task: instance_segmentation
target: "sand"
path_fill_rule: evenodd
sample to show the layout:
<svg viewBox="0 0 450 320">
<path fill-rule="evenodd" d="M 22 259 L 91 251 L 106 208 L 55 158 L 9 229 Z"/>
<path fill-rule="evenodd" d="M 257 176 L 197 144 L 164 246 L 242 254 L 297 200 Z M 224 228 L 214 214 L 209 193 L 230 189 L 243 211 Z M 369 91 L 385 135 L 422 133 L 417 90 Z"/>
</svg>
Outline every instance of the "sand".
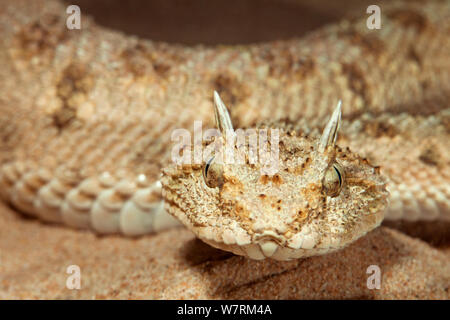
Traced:
<svg viewBox="0 0 450 320">
<path fill-rule="evenodd" d="M 450 299 L 450 252 L 448 244 L 435 248 L 423 241 L 406 235 L 394 229 L 380 227 L 341 251 L 326 255 L 288 262 L 266 261 L 253 261 L 214 249 L 196 239 L 188 230 L 180 228 L 136 239 L 129 239 L 118 236 L 108 236 L 100 237 L 86 231 L 79 231 L 52 225 L 45 225 L 36 220 L 27 219 L 1 204 L 0 209 L 0 299 Z M 81 273 L 81 289 L 67 289 L 66 284 L 68 276 L 66 270 L 69 265 L 79 265 Z M 381 272 L 381 289 L 368 289 L 366 269 L 371 265 L 378 265 Z"/>
<path fill-rule="evenodd" d="M 398 224 L 380 227 L 341 251 L 327 255 L 288 262 L 266 261 L 253 261 L 212 248 L 198 240 L 188 230 L 180 228 L 135 239 L 129 239 L 118 236 L 97 236 L 87 231 L 78 231 L 59 226 L 43 224 L 33 219 L 28 219 L 0 203 L 0 299 L 241 299 L 450 299 L 450 224 L 443 225 L 419 224 L 414 226 Z M 194 28 L 187 28 L 184 37 L 186 43 L 214 43 L 220 40 L 227 43 L 269 40 L 290 36 L 289 30 L 271 28 L 275 33 L 266 35 L 265 29 L 258 35 L 245 35 L 245 39 L 227 38 L 237 33 L 232 30 L 221 39 L 213 38 L 214 32 L 205 32 L 211 28 L 200 28 L 206 33 L 200 33 Z M 140 20 L 124 16 L 120 9 L 120 19 L 113 15 L 109 20 L 97 17 L 102 25 L 145 37 L 173 41 L 172 36 L 178 36 L 179 29 L 170 28 L 171 22 L 156 30 L 165 30 L 166 34 L 141 34 L 135 30 L 143 30 L 140 25 L 130 26 L 130 21 Z M 305 1 L 309 4 L 303 7 L 319 13 L 323 22 L 330 22 L 340 17 L 341 3 L 324 12 L 325 5 L 315 7 L 312 1 Z M 66 271 L 70 265 L 78 265 L 81 271 L 81 288 L 77 290 L 67 289 L 66 282 L 69 276 Z M 381 273 L 381 289 L 368 289 L 366 269 L 371 265 L 379 266 Z M 89 13 L 96 14 L 96 8 L 88 6 L 89 1 L 80 1 Z M 286 16 L 297 18 L 284 11 L 279 13 L 280 21 L 286 21 Z M 311 20 L 308 28 L 317 28 L 316 20 Z M 110 25 L 119 22 L 129 27 Z M 302 30 L 295 30 L 295 35 L 301 35 Z M 209 13 L 218 11 L 211 7 Z M 220 2 L 224 8 L 227 2 Z M 155 21 L 156 15 L 149 21 Z"/>
</svg>

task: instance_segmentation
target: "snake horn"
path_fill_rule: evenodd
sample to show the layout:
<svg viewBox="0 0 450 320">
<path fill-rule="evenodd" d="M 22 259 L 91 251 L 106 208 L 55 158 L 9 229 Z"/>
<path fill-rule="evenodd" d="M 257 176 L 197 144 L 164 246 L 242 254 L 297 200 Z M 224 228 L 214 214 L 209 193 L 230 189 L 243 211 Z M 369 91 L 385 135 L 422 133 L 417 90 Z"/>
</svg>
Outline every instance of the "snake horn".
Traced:
<svg viewBox="0 0 450 320">
<path fill-rule="evenodd" d="M 216 124 L 222 135 L 225 137 L 228 130 L 231 130 L 230 133 L 234 131 L 230 115 L 227 108 L 220 97 L 216 90 L 215 92 L 214 90 L 214 105 Z"/>
<path fill-rule="evenodd" d="M 320 139 L 319 146 L 319 151 L 324 152 L 328 146 L 334 146 L 337 138 L 337 134 L 341 123 L 341 108 L 342 102 L 340 99 L 331 117 L 324 130 Z"/>
</svg>

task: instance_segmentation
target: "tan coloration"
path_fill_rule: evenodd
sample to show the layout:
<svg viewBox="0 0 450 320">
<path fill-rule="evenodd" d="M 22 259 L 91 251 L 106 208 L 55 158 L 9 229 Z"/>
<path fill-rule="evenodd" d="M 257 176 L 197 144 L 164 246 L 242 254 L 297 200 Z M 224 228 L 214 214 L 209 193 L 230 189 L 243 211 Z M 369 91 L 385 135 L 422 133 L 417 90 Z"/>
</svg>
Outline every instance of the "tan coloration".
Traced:
<svg viewBox="0 0 450 320">
<path fill-rule="evenodd" d="M 301 163 L 302 164 L 293 168 L 287 168 L 287 171 L 292 172 L 293 172 L 298 175 L 302 175 L 304 171 L 308 169 L 310 164 L 312 163 L 311 158 L 307 157 L 306 157 L 305 161 Z"/>
<path fill-rule="evenodd" d="M 427 18 L 420 13 L 414 10 L 404 9 L 400 9 L 398 10 L 394 10 L 388 14 L 389 17 L 400 24 L 405 27 L 410 27 L 417 28 L 418 32 L 422 32 L 428 27 L 429 27 Z"/>
<path fill-rule="evenodd" d="M 43 14 L 40 20 L 38 21 L 31 22 L 25 25 L 18 31 L 13 40 L 13 46 L 11 52 L 15 58 L 30 60 L 36 55 L 44 56 L 49 55 L 49 59 L 53 58 L 55 48 L 68 40 L 69 33 L 65 32 L 65 20 L 62 16 L 55 14 Z"/>
<path fill-rule="evenodd" d="M 233 299 L 341 299 L 345 298 L 390 299 L 449 299 L 448 289 L 450 269 L 448 250 L 434 248 L 422 241 L 385 227 L 378 228 L 341 251 L 326 255 L 285 262 L 270 260 L 256 261 L 233 255 L 206 245 L 185 228 L 172 229 L 154 235 L 132 239 L 116 235 L 99 237 L 91 232 L 76 231 L 60 226 L 42 224 L 35 220 L 25 219 L 6 206 L 0 203 L 0 257 L 2 261 L 0 276 L 0 299 Z M 82 273 L 82 290 L 68 290 L 66 286 L 68 261 L 80 266 Z M 382 267 L 383 273 L 381 290 L 368 290 L 366 270 L 369 264 L 376 264 Z"/>
<path fill-rule="evenodd" d="M 308 137 L 297 134 L 287 134 L 284 123 L 272 124 L 272 129 L 280 129 L 279 171 L 272 177 L 261 173 L 261 164 L 250 165 L 248 161 L 244 165 L 236 164 L 223 165 L 223 185 L 209 189 L 199 168 L 193 167 L 182 175 L 174 165 L 165 170 L 161 181 L 163 185 L 163 196 L 172 202 L 166 202 L 166 209 L 183 223 L 204 241 L 216 247 L 256 259 L 270 258 L 280 260 L 284 260 L 326 253 L 343 247 L 375 227 L 382 221 L 387 193 L 384 188 L 384 182 L 371 165 L 352 153 L 343 151 L 336 153 L 331 145 L 323 153 L 318 150 L 319 137 Z M 323 191 L 323 181 L 328 168 L 338 161 L 344 169 L 351 183 L 343 185 L 341 192 L 332 199 Z M 305 162 L 312 162 L 302 174 L 291 173 L 285 168 L 298 167 Z M 174 192 L 174 185 L 180 191 Z"/>
<path fill-rule="evenodd" d="M 270 176 L 266 174 L 262 174 L 259 179 L 260 183 L 264 184 L 268 184 L 269 182 L 276 186 L 278 186 L 282 184 L 284 182 L 279 174 L 277 174 Z"/>
<path fill-rule="evenodd" d="M 431 144 L 430 146 L 425 147 L 419 157 L 420 160 L 426 164 L 431 165 L 437 166 L 441 164 L 441 157 L 438 151 L 438 147 Z"/>
<path fill-rule="evenodd" d="M 166 61 L 170 61 L 173 63 L 181 62 L 181 58 L 174 55 L 169 55 L 163 58 L 157 56 L 150 46 L 142 42 L 137 42 L 134 46 L 125 49 L 120 55 L 124 60 L 126 64 L 126 69 L 136 77 L 144 81 L 164 81 L 170 73 L 171 65 Z"/>
<path fill-rule="evenodd" d="M 422 3 L 395 3 L 384 7 L 383 29 L 375 32 L 366 28 L 366 17 L 325 27 L 301 39 L 235 47 L 182 47 L 131 38 L 99 27 L 88 17 L 83 17 L 83 30 L 69 31 L 65 25 L 65 5 L 55 1 L 2 2 L 0 49 L 0 91 L 0 192 L 2 197 L 21 211 L 46 220 L 105 233 L 120 232 L 129 235 L 145 234 L 169 225 L 162 215 L 160 188 L 156 183 L 162 168 L 170 163 L 171 132 L 176 128 L 192 128 L 194 120 L 202 120 L 205 128 L 213 125 L 211 86 L 222 74 L 221 91 L 231 99 L 241 99 L 232 106 L 232 117 L 236 127 L 245 127 L 260 121 L 285 119 L 321 130 L 338 100 L 342 99 L 344 114 L 353 120 L 352 125 L 343 123 L 341 145 L 351 145 L 351 150 L 366 157 L 388 177 L 391 192 L 388 218 L 435 219 L 447 218 L 449 197 L 448 149 L 449 47 L 449 3 L 441 1 Z M 217 198 L 219 191 L 204 186 L 200 167 L 180 171 L 172 168 L 165 173 L 177 180 L 198 182 L 181 184 L 165 182 L 167 204 L 185 224 L 207 225 L 208 219 L 183 216 L 183 212 L 201 211 L 212 216 L 219 216 Z M 223 193 L 225 212 L 232 216 L 234 206 L 240 203 L 247 213 L 258 212 L 257 195 L 262 193 L 284 199 L 280 212 L 292 216 L 286 208 L 300 209 L 285 199 L 291 191 L 295 173 L 281 170 L 282 183 L 278 186 L 268 183 L 268 190 L 252 190 L 250 199 L 236 187 Z M 369 191 L 359 195 L 358 201 L 368 204 L 376 189 L 368 177 L 378 177 L 377 171 L 367 164 L 355 162 L 341 195 L 350 197 L 349 188 Z M 314 129 L 310 138 L 294 137 L 284 139 L 286 159 L 297 159 L 309 149 L 313 159 L 300 175 L 312 177 L 320 162 L 324 171 L 329 164 L 321 161 L 309 146 L 296 143 L 315 139 Z M 232 236 L 225 228 L 223 236 L 206 226 L 199 236 L 250 246 L 240 253 L 261 259 L 262 253 L 244 232 Z M 393 137 L 375 137 L 364 134 L 357 121 L 365 119 L 392 122 L 400 133 Z M 442 166 L 433 166 L 417 160 L 426 143 L 421 139 L 425 133 L 438 147 Z M 332 239 L 320 239 L 305 230 L 302 247 L 311 248 L 318 244 L 327 249 Z M 242 174 L 257 173 L 257 168 L 228 168 L 224 174 L 228 180 L 242 181 Z M 77 85 L 84 75 L 62 86 L 71 66 L 87 72 L 88 85 Z M 419 24 L 406 22 L 396 12 L 408 9 L 418 14 Z M 284 229 L 283 220 L 272 225 L 280 230 L 268 236 L 282 243 Z M 202 196 L 202 200 L 189 198 L 184 191 L 188 187 Z M 116 195 L 134 183 L 133 193 L 121 198 Z M 351 165 L 355 160 L 344 152 L 341 163 Z M 286 229 L 301 228 L 312 214 Z M 270 245 L 264 245 L 265 251 L 282 258 L 283 252 L 272 252 Z M 351 232 L 343 230 L 345 243 L 351 240 Z M 271 218 L 280 214 L 276 208 L 269 207 Z M 53 125 L 56 110 L 64 110 L 57 116 L 59 125 Z M 249 220 L 239 222 L 246 228 L 254 227 Z M 285 165 L 284 169 L 301 166 L 299 162 Z M 294 196 L 300 196 L 303 186 L 298 187 Z M 46 17 L 58 17 L 48 23 Z M 368 49 L 377 53 L 367 56 Z M 70 107 L 60 109 L 65 102 Z"/>
<path fill-rule="evenodd" d="M 368 135 L 374 137 L 374 138 L 378 138 L 384 135 L 385 135 L 391 138 L 395 136 L 397 134 L 396 131 L 396 126 L 392 124 L 389 124 L 383 121 L 369 121 L 364 124 L 364 128 Z"/>
<path fill-rule="evenodd" d="M 357 96 L 359 96 L 363 105 L 370 105 L 374 103 L 370 99 L 367 88 L 369 87 L 365 78 L 365 73 L 358 64 L 350 64 L 344 63 L 342 66 L 342 71 L 347 78 L 350 90 Z"/>
<path fill-rule="evenodd" d="M 449 296 L 448 289 L 448 256 L 432 248 L 420 245 L 418 240 L 409 238 L 397 231 L 382 227 L 355 242 L 356 243 L 338 252 L 289 262 L 244 260 L 239 257 L 233 257 L 224 261 L 215 261 L 189 269 L 178 275 L 162 294 L 163 300 L 174 297 L 185 299 L 384 299 L 426 299 L 435 298 L 447 300 Z M 367 288 L 367 267 L 372 264 L 382 266 L 384 271 L 380 290 L 371 290 Z M 428 280 L 424 281 L 417 274 L 424 276 Z M 410 259 L 411 255 L 417 255 L 416 259 Z"/>
<path fill-rule="evenodd" d="M 215 90 L 221 93 L 221 95 L 226 105 L 241 103 L 245 103 L 246 98 L 249 96 L 249 91 L 245 84 L 241 82 L 234 76 L 226 73 L 226 70 L 225 73 L 220 73 L 212 80 L 211 85 L 211 91 Z"/>
<path fill-rule="evenodd" d="M 420 219 L 431 220 L 439 218 L 445 220 L 449 220 L 450 197 L 449 180 L 450 148 L 449 133 L 445 126 L 445 120 L 449 113 L 450 109 L 445 109 L 440 112 L 430 116 L 414 116 L 404 113 L 396 115 L 392 114 L 386 114 L 375 118 L 369 115 L 364 115 L 361 119 L 350 122 L 344 122 L 342 127 L 343 137 L 338 143 L 349 146 L 353 150 L 361 150 L 360 154 L 368 158 L 371 162 L 379 165 L 381 173 L 389 178 L 388 189 L 390 193 L 390 202 L 386 217 L 390 219 L 404 219 L 414 221 Z M 368 121 L 374 121 L 384 123 L 388 126 L 395 126 L 396 135 L 373 135 L 365 129 L 363 124 Z M 366 140 L 372 141 L 367 145 Z"/>
<path fill-rule="evenodd" d="M 368 34 L 366 35 L 362 34 L 355 30 L 349 29 L 337 34 L 345 40 L 349 41 L 354 45 L 361 47 L 364 53 L 369 55 L 373 55 L 376 57 L 380 57 L 385 49 L 384 42 L 374 35 Z"/>
<path fill-rule="evenodd" d="M 83 120 L 87 120 L 95 110 L 93 110 L 93 107 L 86 104 L 86 96 L 91 89 L 93 84 L 93 80 L 87 73 L 85 66 L 81 66 L 69 65 L 63 72 L 60 80 L 56 86 L 56 95 L 59 99 L 59 104 L 57 101 L 54 105 L 50 105 L 54 110 L 46 110 L 49 115 L 53 118 L 55 126 L 60 130 L 61 130 L 72 122 L 77 119 Z"/>
<path fill-rule="evenodd" d="M 262 58 L 268 62 L 270 66 L 269 65 L 268 76 L 275 78 L 282 78 L 287 75 L 291 76 L 298 81 L 301 81 L 306 78 L 315 71 L 316 65 L 315 59 L 312 57 L 301 58 L 292 53 L 288 48 L 283 48 L 277 55 L 272 52 L 264 53 Z"/>
</svg>

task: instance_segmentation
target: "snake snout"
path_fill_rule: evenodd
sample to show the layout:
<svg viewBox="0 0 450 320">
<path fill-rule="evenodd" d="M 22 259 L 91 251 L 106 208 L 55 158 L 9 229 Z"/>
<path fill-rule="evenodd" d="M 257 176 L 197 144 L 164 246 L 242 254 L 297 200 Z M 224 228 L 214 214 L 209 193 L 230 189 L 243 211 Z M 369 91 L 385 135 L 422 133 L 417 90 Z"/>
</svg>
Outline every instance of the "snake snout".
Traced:
<svg viewBox="0 0 450 320">
<path fill-rule="evenodd" d="M 285 239 L 280 235 L 271 230 L 267 230 L 260 234 L 255 236 L 255 239 L 259 245 L 263 254 L 267 257 L 271 257 L 276 251 L 278 248 L 283 246 L 285 242 Z"/>
</svg>

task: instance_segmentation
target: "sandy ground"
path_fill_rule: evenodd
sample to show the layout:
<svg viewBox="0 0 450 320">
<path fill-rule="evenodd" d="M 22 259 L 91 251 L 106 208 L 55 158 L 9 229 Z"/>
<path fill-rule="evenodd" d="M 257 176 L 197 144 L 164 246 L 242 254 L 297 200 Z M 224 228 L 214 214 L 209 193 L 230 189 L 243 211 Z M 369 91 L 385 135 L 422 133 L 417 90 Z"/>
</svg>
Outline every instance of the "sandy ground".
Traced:
<svg viewBox="0 0 450 320">
<path fill-rule="evenodd" d="M 72 230 L 62 227 L 42 224 L 35 220 L 27 219 L 4 206 L 0 206 L 0 299 L 156 299 L 191 299 L 203 298 L 222 299 L 444 299 L 450 299 L 450 251 L 447 246 L 434 248 L 422 240 L 412 238 L 393 229 L 382 226 L 345 249 L 332 254 L 289 262 L 263 261 L 253 261 L 211 248 L 197 239 L 186 229 L 175 229 L 155 235 L 136 239 L 128 239 L 117 236 L 98 237 L 89 232 Z M 81 272 L 81 290 L 70 290 L 65 286 L 69 275 L 65 272 L 69 265 L 79 265 Z M 381 289 L 367 289 L 367 268 L 371 265 L 378 265 L 381 271 Z"/>
<path fill-rule="evenodd" d="M 72 230 L 64 227 L 43 224 L 36 220 L 26 218 L 0 203 L 0 299 L 116 299 L 182 299 L 186 298 L 275 299 L 450 299 L 450 229 L 448 224 L 443 226 L 408 226 L 395 224 L 377 229 L 345 249 L 332 254 L 289 262 L 264 261 L 259 262 L 232 255 L 205 245 L 185 229 L 177 229 L 137 239 L 128 239 L 118 236 L 99 237 L 89 232 Z M 321 23 L 334 21 L 341 16 L 342 10 L 347 11 L 341 4 L 314 5 L 315 1 L 304 1 L 306 6 L 291 14 L 288 0 L 278 9 L 268 6 L 256 16 L 263 20 L 249 22 L 244 4 L 240 18 L 231 24 L 229 20 L 236 13 L 228 8 L 227 1 L 218 1 L 220 9 L 208 6 L 209 10 L 194 16 L 196 20 L 203 18 L 210 24 L 208 28 L 189 25 L 189 21 L 182 22 L 188 27 L 181 29 L 163 17 L 164 12 L 149 10 L 153 15 L 142 19 L 126 16 L 126 9 L 107 12 L 97 17 L 98 7 L 88 5 L 89 1 L 79 0 L 80 4 L 104 26 L 156 40 L 178 41 L 183 30 L 182 43 L 241 43 L 290 37 L 317 27 Z M 81 290 L 71 290 L 66 287 L 67 269 L 71 265 L 78 265 L 81 271 Z M 367 268 L 371 265 L 379 266 L 382 278 L 380 290 L 367 289 Z M 301 11 L 308 14 L 314 12 L 322 17 L 320 21 L 316 19 L 304 20 L 302 29 L 291 29 L 299 23 L 297 14 Z M 167 9 L 176 20 L 182 17 L 182 7 L 176 12 L 157 3 L 155 8 Z M 217 20 L 217 13 L 236 29 L 223 29 L 221 20 Z M 142 21 L 155 24 L 158 28 L 142 28 Z M 247 32 L 243 22 L 259 26 Z M 353 0 L 347 3 L 361 7 L 365 2 Z M 402 227 L 402 233 L 389 227 Z M 274 15 L 278 20 L 265 20 Z M 119 1 L 113 1 L 111 7 L 118 5 Z M 411 236 L 405 235 L 405 229 Z"/>
</svg>

